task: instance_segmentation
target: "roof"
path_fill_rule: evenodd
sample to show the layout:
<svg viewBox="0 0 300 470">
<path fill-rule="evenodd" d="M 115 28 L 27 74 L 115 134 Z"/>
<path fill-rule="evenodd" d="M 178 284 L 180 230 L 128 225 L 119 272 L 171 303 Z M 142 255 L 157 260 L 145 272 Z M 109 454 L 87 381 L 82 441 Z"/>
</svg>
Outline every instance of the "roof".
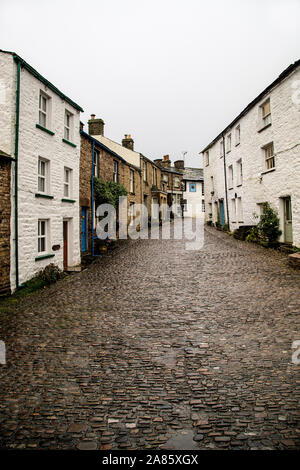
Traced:
<svg viewBox="0 0 300 470">
<path fill-rule="evenodd" d="M 203 169 L 197 168 L 188 168 L 188 167 L 184 169 L 183 174 L 183 180 L 194 181 L 201 181 L 204 179 L 203 174 Z"/>
<path fill-rule="evenodd" d="M 123 145 L 116 142 L 106 137 L 101 135 L 98 135 L 94 137 L 109 149 L 114 152 L 126 161 L 131 164 L 135 166 L 140 166 L 140 153 L 123 146 Z"/>
<path fill-rule="evenodd" d="M 140 171 L 140 168 L 130 163 L 123 158 L 118 154 L 105 145 L 103 143 L 91 136 L 89 134 L 82 130 L 80 130 L 80 134 L 84 137 L 95 143 L 96 145 L 112 155 L 113 157 L 117 158 L 124 163 L 129 166 L 134 168 L 139 171 Z"/>
<path fill-rule="evenodd" d="M 158 166 L 162 172 L 174 173 L 175 174 L 182 175 L 182 171 L 181 171 L 177 169 L 172 167 L 170 168 L 165 167 L 161 166 L 158 163 Z"/>
<path fill-rule="evenodd" d="M 10 155 L 0 149 L 0 158 L 4 158 L 8 160 L 14 160 Z"/>
<path fill-rule="evenodd" d="M 56 87 L 49 81 L 38 72 L 23 59 L 20 56 L 13 52 L 2 50 L 0 48 L 0 52 L 10 54 L 12 55 L 15 61 L 20 62 L 23 67 L 27 69 L 30 73 L 43 83 L 50 89 L 58 95 L 76 109 L 82 112 L 83 112 L 83 109 L 76 103 L 68 97 Z"/>
<path fill-rule="evenodd" d="M 299 67 L 300 63 L 300 59 L 287 67 L 277 78 L 258 95 L 254 100 L 250 102 L 234 120 L 221 132 L 202 150 L 202 153 L 208 149 L 217 141 L 229 130 L 233 127 L 234 124 L 252 108 L 259 102 L 260 102 L 265 95 L 270 92 L 272 88 L 276 86 L 287 77 L 295 70 Z"/>
</svg>

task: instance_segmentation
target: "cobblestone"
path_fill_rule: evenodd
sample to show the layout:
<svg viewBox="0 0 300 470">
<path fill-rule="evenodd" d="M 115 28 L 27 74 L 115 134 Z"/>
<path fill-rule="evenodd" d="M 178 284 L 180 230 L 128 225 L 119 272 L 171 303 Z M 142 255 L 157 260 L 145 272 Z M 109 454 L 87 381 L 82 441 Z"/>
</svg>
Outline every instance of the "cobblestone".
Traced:
<svg viewBox="0 0 300 470">
<path fill-rule="evenodd" d="M 0 448 L 85 449 L 126 449 L 169 448 L 230 449 L 294 449 L 299 447 L 299 367 L 292 362 L 292 342 L 299 339 L 299 272 L 287 266 L 285 255 L 237 240 L 207 227 L 204 248 L 198 251 L 186 251 L 183 240 L 151 240 L 129 241 L 124 247 L 97 261 L 84 271 L 24 299 L 15 308 L 15 313 L 1 317 L 1 336 L 7 346 L 7 365 L 0 365 Z"/>
</svg>

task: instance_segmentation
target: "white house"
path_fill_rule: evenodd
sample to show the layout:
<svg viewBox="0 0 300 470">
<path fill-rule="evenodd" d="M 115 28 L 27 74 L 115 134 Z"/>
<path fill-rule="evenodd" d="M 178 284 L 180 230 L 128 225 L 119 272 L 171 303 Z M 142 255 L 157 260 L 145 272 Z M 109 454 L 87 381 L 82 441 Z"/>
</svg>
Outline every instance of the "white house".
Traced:
<svg viewBox="0 0 300 470">
<path fill-rule="evenodd" d="M 183 188 L 184 216 L 189 217 L 204 217 L 205 210 L 204 189 L 204 184 L 203 169 L 195 168 L 190 168 L 186 167 L 183 172 Z"/>
<path fill-rule="evenodd" d="M 54 263 L 62 269 L 77 266 L 80 262 L 79 211 L 79 174 L 80 140 L 79 128 L 81 107 L 66 96 L 15 53 L 0 50 L 0 87 L 1 91 L 0 110 L 0 148 L 15 159 L 12 168 L 12 179 L 13 185 L 11 193 L 12 208 L 11 213 L 11 291 L 21 285 L 50 263 Z"/>
<path fill-rule="evenodd" d="M 300 247 L 300 81 L 300 61 L 297 61 L 282 72 L 279 77 L 263 91 L 208 145 L 203 149 L 206 211 L 206 220 L 229 225 L 231 231 L 243 225 L 254 225 L 258 222 L 263 203 L 267 202 L 278 211 L 282 233 L 280 241 Z"/>
</svg>

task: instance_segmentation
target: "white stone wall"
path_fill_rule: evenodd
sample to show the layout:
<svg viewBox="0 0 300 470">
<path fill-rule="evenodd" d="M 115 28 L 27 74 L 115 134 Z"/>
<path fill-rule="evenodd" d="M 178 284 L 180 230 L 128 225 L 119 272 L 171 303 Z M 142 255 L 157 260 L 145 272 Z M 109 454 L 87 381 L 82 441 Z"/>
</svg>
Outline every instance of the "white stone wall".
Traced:
<svg viewBox="0 0 300 470">
<path fill-rule="evenodd" d="M 22 67 L 21 72 L 18 175 L 18 220 L 19 238 L 18 242 L 19 252 L 19 280 L 20 284 L 31 278 L 41 269 L 53 262 L 63 270 L 63 219 L 69 219 L 69 237 L 68 266 L 74 266 L 80 263 L 79 193 L 79 178 L 80 136 L 79 131 L 80 113 L 26 70 Z M 51 97 L 51 120 L 50 129 L 55 135 L 51 135 L 35 127 L 39 120 L 39 95 L 41 89 Z M 38 191 L 38 156 L 49 160 L 50 170 L 50 187 L 47 193 L 54 199 L 42 199 L 35 196 Z M 49 234 L 47 254 L 54 254 L 54 257 L 36 261 L 35 258 L 39 256 L 38 249 L 38 219 L 49 219 Z M 3 146 L 2 142 L 14 142 L 15 107 L 14 105 L 4 118 L 1 113 L 0 129 L 3 121 L 11 123 L 1 135 L 0 148 L 8 152 L 8 147 Z M 73 131 L 71 140 L 77 147 L 73 147 L 63 142 L 65 108 L 73 114 Z M 63 194 L 64 166 L 72 169 L 72 193 L 70 197 L 75 203 L 62 202 Z M 1 60 L 11 64 L 4 69 L 7 73 L 6 80 L 11 83 L 12 90 L 15 90 L 15 81 L 17 67 L 11 55 L 0 54 Z M 15 287 L 15 268 L 14 231 L 12 231 L 11 240 L 11 281 L 12 291 Z M 60 245 L 60 249 L 56 251 L 51 250 L 53 245 Z M 14 205 L 12 211 L 12 221 L 14 221 Z M 15 101 L 15 91 L 12 94 Z"/>
<path fill-rule="evenodd" d="M 202 210 L 202 200 L 204 200 L 204 196 L 202 194 L 202 182 L 198 181 L 192 181 L 184 180 L 186 184 L 186 189 L 183 193 L 183 199 L 186 200 L 186 209 L 188 209 L 184 211 L 184 217 L 204 217 L 204 213 Z M 190 192 L 190 183 L 196 184 L 196 192 Z"/>
<path fill-rule="evenodd" d="M 241 225 L 252 225 L 258 223 L 255 215 L 259 215 L 259 203 L 268 202 L 278 211 L 281 222 L 281 227 L 283 231 L 283 197 L 290 196 L 292 201 L 293 223 L 293 244 L 300 247 L 300 106 L 295 99 L 295 86 L 300 87 L 300 67 L 267 94 L 238 121 L 225 135 L 227 182 L 228 180 L 228 166 L 233 165 L 233 182 L 232 189 L 228 189 L 228 197 L 230 229 L 234 230 Z M 226 217 L 224 173 L 224 158 L 220 156 L 220 139 L 209 148 L 209 163 L 207 167 L 204 156 L 205 197 L 206 203 L 206 220 L 210 220 L 209 215 L 209 204 L 212 204 L 213 222 L 217 221 L 216 206 L 215 202 L 223 198 Z M 276 167 L 275 171 L 266 172 L 262 147 L 270 142 L 274 143 L 275 162 Z M 258 131 L 261 127 L 261 110 L 260 105 L 270 97 L 272 125 L 259 132 Z M 243 220 L 238 220 L 233 214 L 233 208 L 231 200 L 242 197 L 242 204 Z M 243 169 L 243 180 L 242 185 L 237 185 L 237 163 L 238 159 L 242 159 Z M 241 129 L 240 144 L 236 145 L 235 138 L 235 129 L 239 124 Z M 231 151 L 227 152 L 227 136 L 231 131 L 232 137 Z M 212 175 L 214 179 L 214 193 L 212 196 L 211 179 Z M 284 241 L 284 235 L 282 235 L 280 241 Z"/>
</svg>

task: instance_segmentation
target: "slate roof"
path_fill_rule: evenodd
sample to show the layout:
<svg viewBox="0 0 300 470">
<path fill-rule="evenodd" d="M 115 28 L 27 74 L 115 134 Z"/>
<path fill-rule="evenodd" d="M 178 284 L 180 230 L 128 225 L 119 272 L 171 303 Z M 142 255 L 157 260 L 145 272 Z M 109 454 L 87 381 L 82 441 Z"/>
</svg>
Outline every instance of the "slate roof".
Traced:
<svg viewBox="0 0 300 470">
<path fill-rule="evenodd" d="M 183 176 L 183 180 L 192 181 L 203 181 L 204 177 L 203 176 L 203 169 L 197 168 L 190 168 L 188 167 L 184 169 Z"/>
</svg>

